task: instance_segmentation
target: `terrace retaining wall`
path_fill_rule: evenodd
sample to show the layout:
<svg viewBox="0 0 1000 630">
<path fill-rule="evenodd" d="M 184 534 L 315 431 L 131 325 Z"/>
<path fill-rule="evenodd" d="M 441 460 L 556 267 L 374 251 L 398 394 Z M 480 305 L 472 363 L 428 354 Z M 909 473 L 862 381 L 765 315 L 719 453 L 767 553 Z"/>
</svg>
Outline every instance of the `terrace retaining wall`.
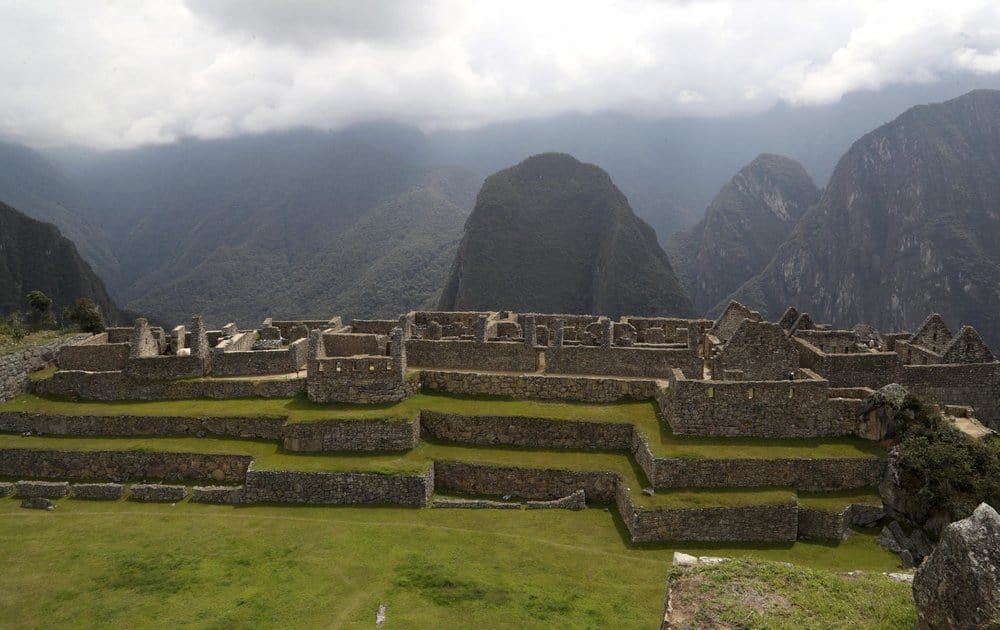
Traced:
<svg viewBox="0 0 1000 630">
<path fill-rule="evenodd" d="M 502 416 L 472 416 L 426 411 L 422 411 L 420 417 L 420 430 L 424 437 L 467 444 L 490 445 L 505 445 L 538 448 L 612 450 L 625 450 L 631 447 L 633 439 L 633 429 L 631 424 L 548 419 L 528 417 Z"/>
<path fill-rule="evenodd" d="M 430 391 L 439 391 L 457 394 L 479 394 L 521 399 L 564 400 L 586 402 L 615 402 L 623 399 L 642 400 L 652 399 L 656 392 L 656 382 L 652 380 L 631 379 L 627 380 L 609 377 L 561 376 L 526 374 L 480 373 L 424 370 L 419 374 L 424 388 Z"/>
<path fill-rule="evenodd" d="M 704 459 L 654 458 L 651 472 L 647 471 L 655 488 L 789 486 L 801 491 L 831 491 L 876 486 L 882 477 L 886 464 L 884 459 L 868 458 L 784 459 Z"/>
<path fill-rule="evenodd" d="M 240 438 L 279 440 L 284 436 L 285 417 L 207 417 L 130 415 L 108 416 L 77 416 L 23 412 L 0 412 L 0 432 L 22 433 L 27 432 L 58 435 L 85 436 L 137 436 L 210 435 Z"/>
<path fill-rule="evenodd" d="M 638 508 L 633 505 L 624 484 L 619 484 L 616 494 L 616 502 L 632 541 L 641 542 L 681 541 L 692 542 L 792 542 L 796 540 L 798 525 L 797 515 L 798 508 L 795 503 L 730 507 L 714 507 L 663 509 L 652 509 Z"/>
<path fill-rule="evenodd" d="M 243 482 L 252 457 L 240 455 L 183 453 L 144 451 L 69 451 L 13 448 L 0 450 L 0 476 L 24 476 L 42 478 L 71 479 L 115 479 L 209 480 L 235 482 Z"/>
<path fill-rule="evenodd" d="M 29 347 L 17 352 L 0 356 L 0 402 L 11 399 L 29 390 L 29 374 L 42 369 L 56 358 L 60 349 L 66 346 L 88 339 L 92 335 L 86 334 L 79 334 L 41 345 Z"/>
<path fill-rule="evenodd" d="M 120 400 L 170 400 L 204 398 L 219 399 L 242 398 L 288 398 L 304 393 L 306 386 L 306 378 L 266 380 L 219 380 L 207 379 L 172 381 L 148 381 L 132 378 L 122 372 L 100 372 L 66 371 L 61 370 L 48 379 L 35 383 L 34 391 L 42 394 L 68 397 L 76 399 L 113 401 Z"/>
<path fill-rule="evenodd" d="M 300 452 L 331 451 L 404 451 L 414 448 L 419 442 L 420 428 L 417 420 L 395 420 L 367 419 L 365 420 L 336 420 L 305 422 L 287 424 L 283 429 L 283 445 L 286 450 Z"/>
<path fill-rule="evenodd" d="M 426 507 L 434 490 L 434 468 L 429 467 L 427 472 L 421 475 L 390 475 L 350 472 L 331 472 L 261 471 L 251 469 L 247 473 L 242 501 L 246 503 L 283 503 L 337 505 L 390 505 L 406 507 Z"/>
<path fill-rule="evenodd" d="M 596 471 L 577 471 L 557 469 L 541 469 L 458 462 L 434 462 L 434 479 L 436 487 L 446 491 L 471 495 L 501 496 L 508 494 L 528 499 L 545 500 L 561 499 L 582 488 L 589 502 L 609 503 L 614 500 L 618 475 L 612 472 Z"/>
</svg>

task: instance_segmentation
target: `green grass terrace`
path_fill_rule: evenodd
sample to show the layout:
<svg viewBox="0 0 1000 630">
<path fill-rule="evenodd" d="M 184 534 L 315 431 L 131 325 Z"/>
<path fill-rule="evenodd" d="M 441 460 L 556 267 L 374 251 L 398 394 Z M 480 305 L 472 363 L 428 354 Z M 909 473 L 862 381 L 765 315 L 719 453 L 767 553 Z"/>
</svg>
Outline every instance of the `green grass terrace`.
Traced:
<svg viewBox="0 0 1000 630">
<path fill-rule="evenodd" d="M 316 404 L 303 397 L 279 399 L 207 399 L 156 401 L 73 401 L 26 394 L 0 405 L 0 412 L 17 411 L 49 414 L 106 416 L 139 415 L 205 417 L 285 417 L 289 423 L 341 420 L 386 419 L 411 420 L 422 410 L 471 416 L 515 416 L 585 422 L 631 423 L 646 437 L 655 456 L 669 458 L 764 459 L 880 458 L 885 456 L 884 450 L 875 443 L 852 437 L 803 439 L 724 438 L 673 435 L 666 423 L 661 421 L 654 402 L 624 402 L 605 404 L 531 401 L 421 393 L 398 403 L 388 405 Z"/>
</svg>

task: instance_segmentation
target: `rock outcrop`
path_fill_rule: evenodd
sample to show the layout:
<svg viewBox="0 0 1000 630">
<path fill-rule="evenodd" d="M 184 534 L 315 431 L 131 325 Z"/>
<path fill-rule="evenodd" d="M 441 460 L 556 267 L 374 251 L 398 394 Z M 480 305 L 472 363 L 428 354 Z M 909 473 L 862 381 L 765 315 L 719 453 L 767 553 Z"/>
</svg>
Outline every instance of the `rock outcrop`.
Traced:
<svg viewBox="0 0 1000 630">
<path fill-rule="evenodd" d="M 565 154 L 549 153 L 535 156 L 487 178 L 480 191 L 439 303 L 440 310 L 494 310 L 502 308 L 525 312 L 571 313 L 603 313 L 615 317 L 621 315 L 694 315 L 694 311 L 652 229 L 634 214 L 626 199 L 605 171 Z"/>
<path fill-rule="evenodd" d="M 40 290 L 53 300 L 53 313 L 60 313 L 64 307 L 72 306 L 77 297 L 91 298 L 100 308 L 107 321 L 118 320 L 119 313 L 101 280 L 79 254 L 75 244 L 63 236 L 54 225 L 30 218 L 8 205 L 0 203 L 0 314 L 28 310 L 26 294 L 34 290 Z"/>
<path fill-rule="evenodd" d="M 934 551 L 918 569 L 913 580 L 913 593 L 918 615 L 917 627 L 929 629 L 965 629 L 1000 628 L 1000 516 L 993 507 L 983 502 L 970 517 L 948 526 Z"/>
</svg>

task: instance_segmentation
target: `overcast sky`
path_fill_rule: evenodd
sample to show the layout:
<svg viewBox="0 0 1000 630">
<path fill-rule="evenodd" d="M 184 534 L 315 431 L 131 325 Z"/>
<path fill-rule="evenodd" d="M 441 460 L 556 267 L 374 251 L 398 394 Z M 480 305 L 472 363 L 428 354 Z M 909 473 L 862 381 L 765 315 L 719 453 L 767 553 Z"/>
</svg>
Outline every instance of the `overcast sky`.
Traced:
<svg viewBox="0 0 1000 630">
<path fill-rule="evenodd" d="M 929 82 L 948 72 L 1000 73 L 1000 1 L 879 2 L 579 0 L 398 0 L 155 0 L 147 3 L 128 0 L 0 0 L 0 137 L 35 146 L 78 144 L 100 147 L 123 147 L 193 136 L 207 138 L 305 125 L 330 129 L 363 119 L 392 118 L 427 129 L 471 126 L 516 118 L 606 110 L 658 116 L 681 114 L 718 115 L 759 111 L 783 100 L 793 104 L 827 103 L 857 89 L 876 89 L 890 82 Z"/>
</svg>

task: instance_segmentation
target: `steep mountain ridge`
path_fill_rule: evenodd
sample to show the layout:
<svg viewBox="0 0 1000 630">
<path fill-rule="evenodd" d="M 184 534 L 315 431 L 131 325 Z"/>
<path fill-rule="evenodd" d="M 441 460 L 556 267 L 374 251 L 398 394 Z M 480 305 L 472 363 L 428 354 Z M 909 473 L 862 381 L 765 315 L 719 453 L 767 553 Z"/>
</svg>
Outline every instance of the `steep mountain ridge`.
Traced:
<svg viewBox="0 0 1000 630">
<path fill-rule="evenodd" d="M 673 234 L 665 248 L 686 290 L 699 311 L 705 313 L 747 280 L 762 271 L 804 212 L 819 199 L 819 190 L 800 164 L 788 158 L 772 154 L 761 154 L 736 174 L 719 192 L 706 210 L 704 218 L 690 230 Z"/>
<path fill-rule="evenodd" d="M 692 315 L 693 307 L 681 288 L 650 226 L 634 215 L 624 195 L 614 185 L 609 175 L 597 166 L 582 163 L 567 154 L 550 153 L 533 156 L 516 165 L 488 177 L 481 188 L 453 264 L 438 307 L 447 310 L 512 309 L 524 311 L 648 315 L 653 314 Z"/>
<path fill-rule="evenodd" d="M 27 293 L 34 290 L 40 290 L 53 300 L 52 311 L 57 315 L 81 297 L 90 298 L 97 304 L 108 321 L 120 320 L 120 314 L 107 292 L 103 283 L 78 253 L 75 244 L 63 236 L 54 225 L 32 219 L 7 204 L 0 203 L 0 314 L 28 310 Z"/>
<path fill-rule="evenodd" d="M 820 319 L 839 325 L 865 321 L 886 330 L 915 328 L 931 310 L 941 313 L 950 324 L 971 323 L 994 348 L 1000 345 L 1000 269 L 1000 187 L 1000 91 L 978 90 L 947 102 L 915 107 L 856 141 L 840 161 L 819 202 L 807 212 L 764 270 L 735 292 L 734 297 L 773 316 L 790 303 Z"/>
</svg>

